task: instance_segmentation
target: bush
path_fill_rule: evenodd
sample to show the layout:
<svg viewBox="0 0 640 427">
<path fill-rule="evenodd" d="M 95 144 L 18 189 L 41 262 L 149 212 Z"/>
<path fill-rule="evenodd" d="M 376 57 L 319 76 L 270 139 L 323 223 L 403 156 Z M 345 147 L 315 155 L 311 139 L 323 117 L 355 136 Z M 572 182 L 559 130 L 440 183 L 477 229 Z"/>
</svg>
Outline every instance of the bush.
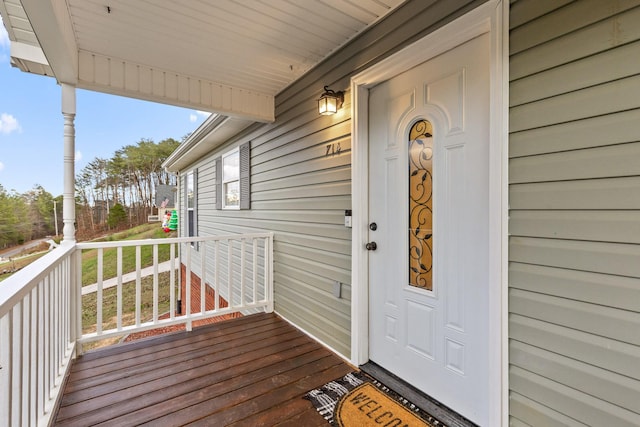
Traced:
<svg viewBox="0 0 640 427">
<path fill-rule="evenodd" d="M 127 216 L 126 212 L 124 208 L 121 204 L 115 204 L 110 211 L 108 216 L 107 223 L 110 228 L 117 228 L 121 226 L 126 224 L 127 220 Z"/>
</svg>

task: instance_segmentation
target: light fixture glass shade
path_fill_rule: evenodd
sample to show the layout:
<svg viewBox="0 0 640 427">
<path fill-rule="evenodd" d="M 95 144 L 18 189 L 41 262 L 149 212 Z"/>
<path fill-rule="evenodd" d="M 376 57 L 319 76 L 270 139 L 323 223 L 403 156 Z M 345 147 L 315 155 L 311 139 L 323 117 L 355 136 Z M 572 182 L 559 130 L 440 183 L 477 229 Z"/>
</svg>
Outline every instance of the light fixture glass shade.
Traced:
<svg viewBox="0 0 640 427">
<path fill-rule="evenodd" d="M 343 92 L 337 92 L 337 93 L 325 86 L 324 89 L 325 91 L 318 100 L 318 110 L 319 114 L 324 115 L 331 115 L 336 113 L 341 106 L 343 101 Z"/>
<path fill-rule="evenodd" d="M 337 113 L 337 102 L 336 98 L 329 96 L 324 96 L 318 100 L 318 110 L 321 115 L 329 115 Z"/>
</svg>

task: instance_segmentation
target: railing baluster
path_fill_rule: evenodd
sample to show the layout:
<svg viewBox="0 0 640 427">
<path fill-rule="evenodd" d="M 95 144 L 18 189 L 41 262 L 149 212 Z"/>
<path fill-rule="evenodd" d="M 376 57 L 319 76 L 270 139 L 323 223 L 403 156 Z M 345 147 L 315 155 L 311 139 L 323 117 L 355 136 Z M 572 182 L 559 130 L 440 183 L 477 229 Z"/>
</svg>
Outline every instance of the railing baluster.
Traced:
<svg viewBox="0 0 640 427">
<path fill-rule="evenodd" d="M 72 283 L 71 263 L 70 265 L 71 256 L 65 260 L 63 262 L 60 269 L 61 282 L 63 286 L 63 300 L 64 312 L 63 317 L 64 321 L 63 330 L 63 334 L 64 354 L 65 359 L 71 355 L 69 354 L 70 346 L 66 344 L 72 341 L 71 333 L 71 324 L 72 318 L 70 305 L 72 301 L 72 293 L 71 289 Z M 64 364 L 60 367 L 63 368 Z"/>
<path fill-rule="evenodd" d="M 65 347 L 62 340 L 63 334 L 62 332 L 63 326 L 62 310 L 60 309 L 62 306 L 62 289 L 60 265 L 51 272 L 54 278 L 54 290 L 56 297 L 55 307 L 58 307 L 55 311 L 56 317 L 56 337 L 59 338 L 55 340 L 56 344 L 56 353 L 55 376 L 55 385 L 59 382 L 60 369 L 63 365 L 63 355 L 65 351 Z"/>
<path fill-rule="evenodd" d="M 258 286 L 257 277 L 258 263 L 257 265 L 258 257 L 258 241 L 257 237 L 252 239 L 253 245 L 253 249 L 252 253 L 253 257 L 252 268 L 252 279 L 253 297 L 252 302 L 255 304 L 258 300 L 257 292 Z"/>
<path fill-rule="evenodd" d="M 68 325 L 67 321 L 68 319 L 66 307 L 68 299 L 67 286 L 67 282 L 64 278 L 65 268 L 65 263 L 64 261 L 55 269 L 58 283 L 58 296 L 61 309 L 59 311 L 59 335 L 62 339 L 60 341 L 59 367 L 57 373 L 59 382 L 61 380 L 60 376 L 61 370 L 64 366 L 64 360 L 67 354 L 67 347 L 66 342 L 68 342 L 68 336 L 66 332 Z"/>
<path fill-rule="evenodd" d="M 102 332 L 103 326 L 103 249 L 98 247 L 97 260 L 97 298 L 96 302 L 97 308 L 97 312 L 96 331 L 99 336 Z"/>
<path fill-rule="evenodd" d="M 240 304 L 242 307 L 245 303 L 245 263 L 245 253 L 246 247 L 244 237 L 240 241 L 241 260 L 240 261 Z"/>
<path fill-rule="evenodd" d="M 44 289 L 43 282 L 40 282 L 36 289 L 38 297 L 38 317 L 37 321 L 38 339 L 38 345 L 37 356 L 38 360 L 37 377 L 37 409 L 38 413 L 44 412 L 46 401 L 46 382 L 45 378 L 46 374 L 46 362 L 45 353 L 46 349 L 45 342 L 45 310 L 46 304 L 44 298 Z"/>
<path fill-rule="evenodd" d="M 52 367 L 53 366 L 52 345 L 52 339 L 54 338 L 52 328 L 52 302 L 50 278 L 48 275 L 44 280 L 43 287 L 44 285 L 45 309 L 45 323 L 44 327 L 45 341 L 45 367 L 46 371 L 45 376 L 46 380 L 45 389 L 46 392 L 45 397 L 45 402 L 47 402 L 53 397 L 50 393 L 54 385 Z"/>
<path fill-rule="evenodd" d="M 141 287 L 141 246 L 139 245 L 135 247 L 136 267 L 136 272 L 135 295 L 135 318 L 136 326 L 140 327 L 141 321 L 141 308 L 142 304 Z"/>
<path fill-rule="evenodd" d="M 13 388 L 11 382 L 11 373 L 13 369 L 12 348 L 12 341 L 10 316 L 11 317 L 13 312 L 9 311 L 6 315 L 0 317 L 0 340 L 3 344 L 0 348 L 0 389 L 6 394 L 4 398 L 0 399 L 0 414 L 7 414 L 8 424 L 11 420 L 11 403 L 13 400 Z"/>
<path fill-rule="evenodd" d="M 186 276 L 185 280 L 186 296 L 186 313 L 187 319 L 186 328 L 187 332 L 192 330 L 191 312 L 191 245 L 188 244 L 186 250 L 186 266 L 185 270 Z"/>
<path fill-rule="evenodd" d="M 228 301 L 229 307 L 234 307 L 233 298 L 233 258 L 232 260 L 233 252 L 233 239 L 227 239 L 228 251 L 228 275 L 227 279 L 228 291 Z"/>
<path fill-rule="evenodd" d="M 52 311 L 52 328 L 55 339 L 53 341 L 54 345 L 53 350 L 52 379 L 52 385 L 55 387 L 58 375 L 58 367 L 61 363 L 60 356 L 60 349 L 61 345 L 58 337 L 60 337 L 60 316 L 59 309 L 60 305 L 59 282 L 57 279 L 57 268 L 48 274 L 51 279 L 51 288 L 53 304 L 54 309 Z"/>
<path fill-rule="evenodd" d="M 17 379 L 21 393 L 20 404 L 18 408 L 20 412 L 20 418 L 23 424 L 28 423 L 26 408 L 28 400 L 28 392 L 27 388 L 28 384 L 28 365 L 24 356 L 21 358 L 19 370 L 19 375 Z M 28 355 L 28 336 L 25 336 L 25 331 L 27 327 L 25 324 L 25 320 L 28 315 L 27 311 L 29 306 L 28 301 L 28 295 L 25 296 L 20 303 L 20 309 L 18 321 L 19 325 L 17 329 L 19 336 L 19 351 L 21 355 Z"/>
<path fill-rule="evenodd" d="M 158 318 L 158 300 L 159 302 L 158 293 L 158 245 L 154 243 L 153 248 L 153 322 L 157 324 Z"/>
<path fill-rule="evenodd" d="M 200 284 L 200 313 L 205 313 L 206 309 L 206 264 L 206 245 L 204 241 L 200 246 L 200 269 L 201 273 Z"/>
<path fill-rule="evenodd" d="M 170 276 L 169 280 L 170 298 L 170 318 L 172 321 L 175 317 L 175 309 L 176 311 L 175 302 L 175 295 L 176 291 L 175 286 L 175 245 L 172 243 L 169 244 L 170 250 Z"/>
<path fill-rule="evenodd" d="M 75 268 L 76 272 L 75 277 L 76 296 L 75 307 L 75 320 L 76 318 L 74 344 L 83 336 L 82 314 L 83 309 L 82 286 L 82 250 L 75 250 Z M 76 355 L 81 355 L 83 349 L 81 344 L 76 344 Z"/>
<path fill-rule="evenodd" d="M 58 327 L 60 350 L 58 360 L 58 365 L 56 374 L 58 383 L 59 382 L 61 369 L 64 365 L 64 360 L 66 355 L 67 347 L 65 343 L 68 342 L 68 337 L 66 333 L 67 326 L 67 317 L 66 304 L 68 300 L 68 295 L 66 292 L 66 280 L 63 280 L 65 269 L 64 271 L 65 264 L 64 260 L 54 271 L 56 277 L 59 306 L 58 313 Z"/>
<path fill-rule="evenodd" d="M 220 309 L 219 282 L 220 277 L 219 272 L 220 267 L 219 258 L 219 240 L 216 239 L 214 249 L 214 285 L 214 300 L 215 298 L 214 307 L 215 311 L 218 311 Z"/>
<path fill-rule="evenodd" d="M 12 365 L 11 380 L 12 386 L 16 385 L 13 395 L 11 412 L 14 418 L 13 419 L 15 425 L 18 425 L 22 423 L 21 416 L 21 403 L 23 392 L 20 379 L 22 367 L 21 346 L 21 335 L 19 332 L 22 307 L 22 301 L 20 301 L 12 311 L 12 323 L 11 327 L 13 336 L 12 339 L 12 359 L 15 361 Z"/>
<path fill-rule="evenodd" d="M 267 312 L 273 312 L 274 308 L 273 291 L 273 269 L 272 254 L 273 234 L 269 234 L 271 235 L 265 239 L 265 255 L 264 259 L 265 269 L 265 295 L 269 295 L 269 298 L 267 300 Z"/>
<path fill-rule="evenodd" d="M 30 397 L 30 393 L 29 386 L 30 382 L 29 375 L 30 371 L 27 357 L 30 353 L 29 345 L 30 341 L 29 320 L 30 296 L 28 293 L 21 302 L 20 335 L 21 342 L 20 344 L 22 357 L 20 370 L 21 372 L 20 378 L 21 402 L 21 418 L 24 425 L 29 425 L 29 411 L 28 409 Z"/>
<path fill-rule="evenodd" d="M 27 320 L 29 324 L 30 332 L 30 341 L 29 346 L 30 364 L 29 371 L 30 375 L 29 392 L 29 398 L 30 400 L 28 409 L 30 422 L 34 424 L 37 419 L 37 406 L 38 390 L 37 383 L 38 361 L 38 329 L 37 325 L 38 321 L 37 317 L 38 309 L 38 301 L 37 288 L 35 288 L 30 292 L 29 299 L 31 304 L 29 309 L 30 315 Z"/>
<path fill-rule="evenodd" d="M 122 330 L 122 246 L 118 246 L 117 249 L 117 330 L 120 331 Z"/>
</svg>

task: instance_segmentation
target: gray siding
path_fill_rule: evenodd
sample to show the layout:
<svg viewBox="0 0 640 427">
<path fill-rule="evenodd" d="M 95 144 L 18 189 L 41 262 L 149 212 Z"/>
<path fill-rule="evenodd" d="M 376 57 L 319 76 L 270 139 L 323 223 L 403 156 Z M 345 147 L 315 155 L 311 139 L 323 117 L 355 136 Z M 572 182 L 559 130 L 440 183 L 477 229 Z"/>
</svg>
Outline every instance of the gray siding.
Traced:
<svg viewBox="0 0 640 427">
<path fill-rule="evenodd" d="M 437 1 L 418 0 L 409 2 L 336 53 L 286 89 L 276 97 L 276 123 L 256 126 L 193 165 L 199 169 L 198 225 L 200 236 L 262 230 L 274 232 L 274 282 L 276 311 L 345 356 L 350 356 L 351 245 L 351 229 L 344 227 L 344 210 L 351 209 L 351 145 L 350 94 L 346 93 L 345 104 L 339 114 L 332 116 L 318 116 L 316 100 L 326 84 L 334 90 L 347 90 L 351 76 L 466 12 L 484 1 L 455 0 Z M 246 141 L 251 141 L 251 210 L 229 211 L 215 209 L 215 157 Z M 326 155 L 328 144 L 340 144 L 341 153 L 333 155 Z M 333 297 L 334 281 L 342 283 L 342 298 Z"/>
<path fill-rule="evenodd" d="M 564 1 L 512 0 L 510 16 L 510 189 L 509 320 L 510 423 L 515 426 L 562 425 L 640 425 L 640 220 L 640 1 L 608 1 L 594 0 Z"/>
</svg>

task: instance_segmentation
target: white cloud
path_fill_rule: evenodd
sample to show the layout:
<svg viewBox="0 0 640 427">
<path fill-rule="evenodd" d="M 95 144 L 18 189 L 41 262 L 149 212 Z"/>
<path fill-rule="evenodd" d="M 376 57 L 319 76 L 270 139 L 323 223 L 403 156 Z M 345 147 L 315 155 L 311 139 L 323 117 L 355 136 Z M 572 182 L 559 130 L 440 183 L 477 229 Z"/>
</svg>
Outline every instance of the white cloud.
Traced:
<svg viewBox="0 0 640 427">
<path fill-rule="evenodd" d="M 0 170 L 1 172 L 4 168 L 4 165 L 1 161 L 0 163 Z"/>
<path fill-rule="evenodd" d="M 2 113 L 0 116 L 0 133 L 8 134 L 14 131 L 20 131 L 21 128 L 16 118 L 10 114 Z"/>
<path fill-rule="evenodd" d="M 78 150 L 75 153 L 75 162 L 78 162 L 82 159 L 83 155 L 82 157 L 82 152 Z"/>
<path fill-rule="evenodd" d="M 190 114 L 189 118 L 191 122 L 195 122 L 200 118 L 208 118 L 211 114 L 210 112 L 200 111 L 201 110 L 196 110 L 196 111 Z"/>
</svg>

